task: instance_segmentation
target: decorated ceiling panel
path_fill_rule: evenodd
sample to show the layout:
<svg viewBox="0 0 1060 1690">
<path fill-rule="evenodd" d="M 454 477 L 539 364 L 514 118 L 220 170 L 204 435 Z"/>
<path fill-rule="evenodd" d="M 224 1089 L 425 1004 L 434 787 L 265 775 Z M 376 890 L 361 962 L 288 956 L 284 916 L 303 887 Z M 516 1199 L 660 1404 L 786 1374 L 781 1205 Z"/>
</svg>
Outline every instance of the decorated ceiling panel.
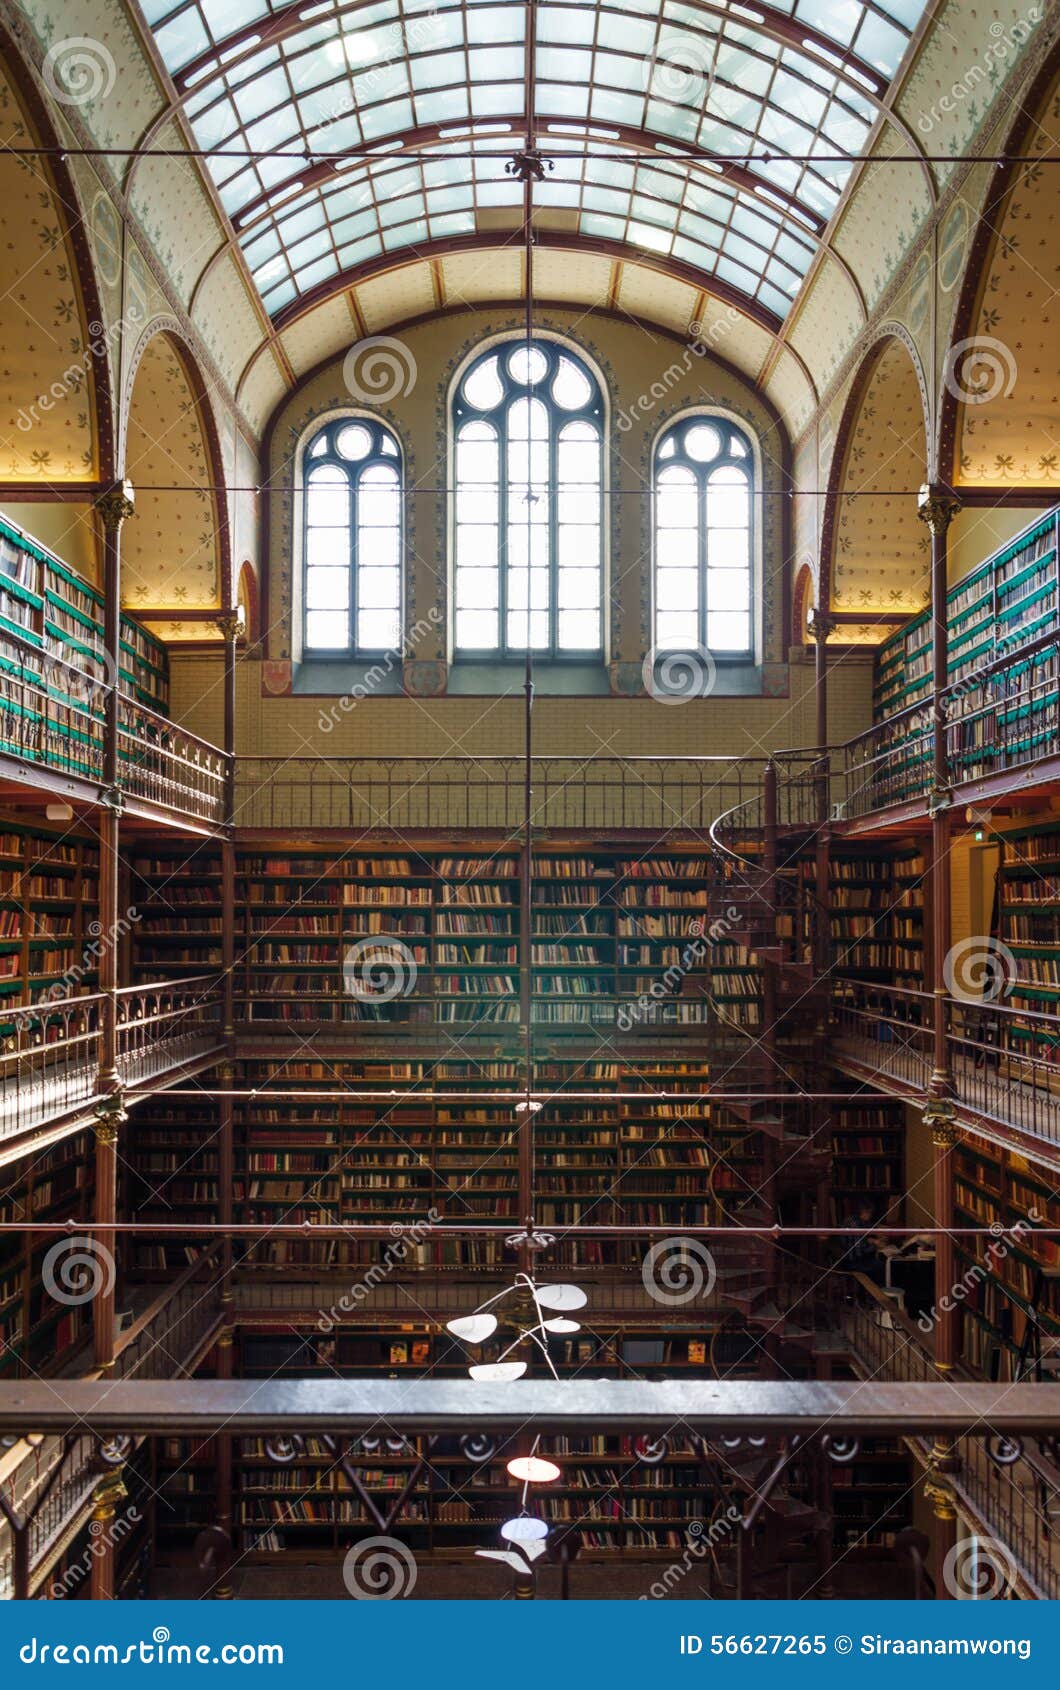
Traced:
<svg viewBox="0 0 1060 1690">
<path fill-rule="evenodd" d="M 1056 352 L 1060 323 L 1060 219 L 1057 215 L 1055 170 L 1033 163 L 1019 173 L 996 222 L 996 235 L 985 270 L 977 314 L 965 337 L 952 349 L 945 376 L 950 393 L 959 400 L 955 476 L 960 485 L 1060 484 L 1060 380 Z M 1056 80 L 1022 149 L 1031 158 L 1055 157 L 1060 135 L 1060 78 Z"/>
<path fill-rule="evenodd" d="M 874 308 L 908 251 L 915 236 L 931 215 L 933 204 L 928 180 L 921 164 L 869 163 L 862 171 L 858 185 L 833 237 L 834 245 L 855 274 L 869 310 Z M 907 143 L 893 131 L 883 132 L 875 156 L 882 159 L 907 152 Z"/>
<path fill-rule="evenodd" d="M 442 280 L 446 301 L 451 305 L 479 303 L 496 299 L 516 299 L 523 293 L 523 257 L 519 249 L 481 251 L 457 255 L 444 259 L 441 265 Z"/>
<path fill-rule="evenodd" d="M 237 402 L 256 434 L 262 433 L 273 410 L 287 390 L 287 382 L 270 345 L 266 345 L 251 362 L 243 376 L 237 394 Z"/>
<path fill-rule="evenodd" d="M 126 452 L 126 472 L 135 490 L 135 514 L 123 530 L 122 552 L 123 602 L 134 610 L 150 607 L 204 608 L 219 605 L 220 574 L 215 500 L 206 489 L 212 485 L 213 471 L 202 417 L 180 354 L 167 334 L 158 334 L 150 341 L 141 360 L 132 390 Z"/>
<path fill-rule="evenodd" d="M 0 292 L 0 455 L 4 477 L 13 480 L 91 480 L 98 472 L 98 445 L 94 431 L 93 364 L 74 251 L 66 235 L 66 218 L 49 171 L 42 162 L 13 156 L 7 148 L 28 145 L 35 137 L 5 72 L 0 68 L 0 241 L 4 255 L 4 285 Z"/>
<path fill-rule="evenodd" d="M 358 286 L 355 296 L 357 309 L 367 329 L 372 332 L 385 325 L 429 313 L 438 303 L 435 283 L 430 264 L 424 262 L 409 265 L 384 277 L 371 280 Z"/>
<path fill-rule="evenodd" d="M 317 309 L 289 325 L 281 336 L 282 347 L 296 375 L 301 375 L 344 345 L 349 345 L 359 337 L 350 309 L 349 300 L 343 293 L 319 305 Z"/>
<path fill-rule="evenodd" d="M 527 6 L 503 0 L 326 0 L 312 6 L 275 0 L 139 0 L 268 312 L 275 315 L 344 273 L 430 243 L 471 239 L 518 212 L 522 190 L 505 166 L 527 137 L 526 92 L 532 87 L 537 138 L 555 166 L 534 192 L 544 218 L 556 213 L 581 237 L 637 248 L 685 266 L 751 300 L 769 319 L 783 320 L 870 132 L 925 6 L 922 0 L 782 0 L 752 8 L 685 0 L 544 0 L 536 9 L 535 40 L 526 40 Z"/>
<path fill-rule="evenodd" d="M 890 629 L 872 622 L 875 611 L 912 613 L 924 607 L 929 585 L 930 546 L 927 529 L 917 516 L 917 490 L 926 478 L 927 449 L 923 405 L 915 368 L 905 345 L 899 339 L 888 340 L 864 391 L 852 426 L 841 477 L 833 548 L 831 606 L 840 611 L 865 611 L 866 627 L 842 630 L 844 640 L 878 642 Z"/>
</svg>

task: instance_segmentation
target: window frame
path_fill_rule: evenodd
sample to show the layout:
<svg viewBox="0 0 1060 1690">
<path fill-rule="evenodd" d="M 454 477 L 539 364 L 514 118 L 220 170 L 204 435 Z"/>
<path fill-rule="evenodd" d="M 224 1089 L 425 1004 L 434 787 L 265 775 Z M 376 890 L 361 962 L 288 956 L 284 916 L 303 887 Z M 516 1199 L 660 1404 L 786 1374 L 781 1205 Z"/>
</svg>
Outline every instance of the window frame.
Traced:
<svg viewBox="0 0 1060 1690">
<path fill-rule="evenodd" d="M 695 478 L 697 499 L 697 646 L 720 665 L 750 665 L 759 661 L 760 622 L 760 596 L 756 591 L 760 578 L 759 553 L 761 534 L 757 508 L 762 485 L 760 451 L 756 436 L 743 420 L 719 408 L 698 408 L 682 411 L 663 424 L 652 443 L 650 466 L 651 580 L 651 650 L 656 659 L 684 648 L 658 644 L 659 529 L 657 500 L 659 472 L 673 464 L 691 471 Z M 722 468 L 738 468 L 748 477 L 747 611 L 748 615 L 748 644 L 743 650 L 716 650 L 707 642 L 709 571 L 707 505 L 707 488 L 710 475 Z M 661 461 L 661 451 L 670 438 L 681 435 L 698 424 L 710 426 L 722 435 L 725 449 L 709 461 L 699 462 L 682 450 L 683 442 L 680 438 L 675 456 Z M 733 435 L 742 442 L 745 452 L 736 455 L 730 450 Z"/>
<path fill-rule="evenodd" d="M 405 472 L 402 445 L 392 428 L 371 413 L 349 410 L 316 418 L 304 435 L 300 450 L 299 492 L 301 497 L 300 660 L 311 662 L 340 662 L 378 660 L 395 651 L 403 652 L 405 638 L 406 550 Z M 311 472 L 324 465 L 339 468 L 346 474 L 349 497 L 349 520 L 347 529 L 349 642 L 343 647 L 316 648 L 308 642 L 308 597 Z M 395 644 L 387 646 L 364 646 L 357 640 L 358 620 L 359 528 L 359 484 L 365 469 L 382 465 L 396 470 L 398 483 L 398 635 Z M 352 461 L 339 455 L 334 441 L 346 427 L 362 427 L 372 435 L 372 445 L 363 459 Z M 327 437 L 327 449 L 314 455 L 314 449 L 320 437 Z M 393 451 L 383 452 L 382 440 L 389 441 Z"/>
<path fill-rule="evenodd" d="M 550 368 L 539 384 L 519 384 L 507 369 L 509 354 L 527 345 L 524 334 L 505 334 L 484 342 L 464 361 L 453 380 L 449 400 L 449 431 L 453 468 L 449 538 L 451 565 L 450 614 L 450 653 L 453 664 L 512 664 L 525 661 L 526 644 L 513 645 L 508 642 L 508 531 L 509 479 L 508 475 L 509 417 L 513 404 L 522 396 L 544 402 L 549 420 L 548 460 L 549 512 L 549 644 L 532 649 L 535 664 L 605 665 L 609 646 L 608 607 L 608 408 L 606 387 L 598 371 L 580 349 L 559 338 L 535 332 L 531 344 L 549 358 Z M 590 422 L 597 430 L 599 459 L 599 642 L 595 647 L 563 648 L 558 647 L 559 591 L 559 541 L 558 466 L 559 434 L 568 423 Z M 457 450 L 462 427 L 472 422 L 485 422 L 496 430 L 498 461 L 498 609 L 498 643 L 490 647 L 464 647 L 457 644 L 458 522 Z M 496 356 L 505 394 L 490 411 L 476 408 L 460 401 L 466 384 L 480 366 Z M 591 390 L 588 405 L 568 411 L 542 389 L 550 387 L 562 359 L 568 359 L 586 379 Z"/>
</svg>

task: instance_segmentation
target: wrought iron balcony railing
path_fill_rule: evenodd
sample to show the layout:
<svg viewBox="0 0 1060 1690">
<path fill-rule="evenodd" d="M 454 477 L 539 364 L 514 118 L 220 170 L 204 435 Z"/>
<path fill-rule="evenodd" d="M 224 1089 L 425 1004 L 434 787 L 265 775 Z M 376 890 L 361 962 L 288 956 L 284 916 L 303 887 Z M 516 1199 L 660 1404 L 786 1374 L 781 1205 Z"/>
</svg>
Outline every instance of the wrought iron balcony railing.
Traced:
<svg viewBox="0 0 1060 1690">
<path fill-rule="evenodd" d="M 50 1001 L 4 1011 L 0 1034 L 0 1144 L 75 1114 L 88 1114 L 100 1095 L 98 1088 L 105 996 L 98 992 Z M 124 1087 L 133 1092 L 170 1073 L 203 1059 L 222 1048 L 220 994 L 215 976 L 201 976 L 175 983 L 161 982 L 120 989 L 117 995 L 117 1067 Z"/>
<path fill-rule="evenodd" d="M 990 1437 L 964 1436 L 952 1446 L 959 1465 L 948 1478 L 957 1496 L 1007 1549 L 1032 1592 L 1042 1600 L 1060 1598 L 1060 1554 L 1051 1502 L 1059 1480 L 1052 1451 L 1033 1441 L 1010 1442 L 989 1422 L 981 1430 Z M 929 1344 L 878 1289 L 859 1276 L 860 1293 L 842 1306 L 839 1323 L 866 1378 L 872 1381 L 912 1381 L 924 1383 L 939 1379 Z M 925 1469 L 931 1461 L 931 1437 L 915 1439 Z M 976 1389 L 972 1374 L 961 1371 L 967 1389 Z M 1049 1393 L 1053 1386 L 1033 1387 Z"/>
<path fill-rule="evenodd" d="M 105 779 L 105 716 L 110 687 L 62 659 L 30 648 L 22 658 L 9 657 L 0 668 L 0 753 L 28 765 L 99 787 Z M 226 754 L 121 691 L 119 695 L 119 787 L 132 803 L 218 826 L 225 820 Z M 21 648 L 16 636 L 4 634 L 13 651 Z"/>
<path fill-rule="evenodd" d="M 240 757 L 236 763 L 235 823 L 246 828 L 299 827 L 422 830 L 475 828 L 508 833 L 521 827 L 524 819 L 524 759 L 520 756 L 424 756 L 337 758 L 322 753 L 319 757 Z M 533 824 L 539 829 L 598 828 L 705 831 L 717 816 L 760 795 L 766 757 L 629 757 L 588 751 L 585 756 L 539 755 L 532 760 Z"/>
<path fill-rule="evenodd" d="M 1053 1145 L 1060 1145 L 1060 1032 L 1056 1018 L 999 1003 L 969 1003 L 946 999 L 947 1037 L 957 1102 L 973 1113 Z M 889 1084 L 903 1093 L 926 1094 L 933 1067 L 932 994 L 845 981 L 836 984 L 832 999 L 837 1056 L 854 1060 L 860 1070 L 886 1090 Z"/>
</svg>

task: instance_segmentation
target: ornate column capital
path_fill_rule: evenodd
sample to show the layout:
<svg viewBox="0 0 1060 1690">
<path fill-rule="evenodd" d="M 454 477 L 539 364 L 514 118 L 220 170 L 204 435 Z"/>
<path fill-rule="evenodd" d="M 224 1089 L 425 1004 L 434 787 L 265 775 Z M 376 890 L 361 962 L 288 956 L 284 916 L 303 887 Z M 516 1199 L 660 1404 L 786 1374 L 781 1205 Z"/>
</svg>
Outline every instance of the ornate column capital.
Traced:
<svg viewBox="0 0 1060 1690">
<path fill-rule="evenodd" d="M 932 1475 L 924 1481 L 923 1494 L 932 1507 L 934 1517 L 941 1521 L 955 1521 L 957 1516 L 954 1492 L 948 1484 Z"/>
<path fill-rule="evenodd" d="M 812 639 L 819 643 L 825 642 L 838 625 L 835 618 L 820 607 L 815 606 L 810 609 L 807 617 L 806 628 Z"/>
<path fill-rule="evenodd" d="M 232 610 L 224 612 L 215 619 L 215 625 L 221 633 L 226 642 L 235 642 L 246 632 L 246 626 L 240 607 L 236 607 Z"/>
<path fill-rule="evenodd" d="M 125 520 L 135 514 L 135 496 L 132 484 L 127 479 L 113 485 L 97 498 L 94 505 L 106 531 L 111 534 L 117 534 Z"/>
<path fill-rule="evenodd" d="M 95 1134 L 97 1145 L 111 1145 L 117 1142 L 121 1128 L 128 1119 L 128 1115 L 119 1098 L 107 1098 L 97 1105 L 95 1113 L 96 1117 Z"/>
<path fill-rule="evenodd" d="M 932 1144 L 938 1148 L 950 1148 L 960 1141 L 960 1130 L 956 1123 L 956 1107 L 950 1100 L 943 1098 L 930 1098 L 924 1105 L 922 1111 L 922 1120 L 925 1127 L 931 1132 Z"/>
<path fill-rule="evenodd" d="M 115 1518 L 119 1505 L 128 1497 L 128 1492 L 119 1469 L 106 1474 L 95 1486 L 93 1493 L 92 1520 L 103 1526 L 109 1524 Z"/>
<path fill-rule="evenodd" d="M 950 489 L 941 484 L 924 483 L 919 490 L 917 512 L 919 519 L 927 525 L 933 538 L 944 538 L 951 522 L 961 509 L 960 501 Z"/>
</svg>

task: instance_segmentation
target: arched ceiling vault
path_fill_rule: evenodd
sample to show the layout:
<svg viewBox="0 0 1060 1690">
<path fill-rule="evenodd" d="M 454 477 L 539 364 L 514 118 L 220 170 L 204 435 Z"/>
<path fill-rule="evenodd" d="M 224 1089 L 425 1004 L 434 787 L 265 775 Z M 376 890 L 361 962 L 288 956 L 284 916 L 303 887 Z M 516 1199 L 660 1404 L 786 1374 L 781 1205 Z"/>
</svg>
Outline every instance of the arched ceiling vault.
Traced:
<svg viewBox="0 0 1060 1690">
<path fill-rule="evenodd" d="M 927 0 L 779 0 L 751 8 L 706 0 L 539 0 L 298 0 L 139 0 L 169 78 L 169 101 L 142 135 L 143 146 L 165 142 L 177 117 L 200 147 L 230 230 L 213 263 L 238 246 L 268 315 L 277 326 L 398 259 L 446 252 L 456 243 L 496 245 L 499 228 L 517 221 L 522 189 L 504 167 L 525 141 L 530 108 L 540 145 L 556 167 L 534 193 L 542 227 L 559 224 L 571 245 L 639 258 L 731 301 L 773 334 L 778 331 L 815 260 L 853 171 L 882 124 L 900 136 L 902 151 L 920 157 L 922 149 L 889 103 L 893 82 Z"/>
</svg>

